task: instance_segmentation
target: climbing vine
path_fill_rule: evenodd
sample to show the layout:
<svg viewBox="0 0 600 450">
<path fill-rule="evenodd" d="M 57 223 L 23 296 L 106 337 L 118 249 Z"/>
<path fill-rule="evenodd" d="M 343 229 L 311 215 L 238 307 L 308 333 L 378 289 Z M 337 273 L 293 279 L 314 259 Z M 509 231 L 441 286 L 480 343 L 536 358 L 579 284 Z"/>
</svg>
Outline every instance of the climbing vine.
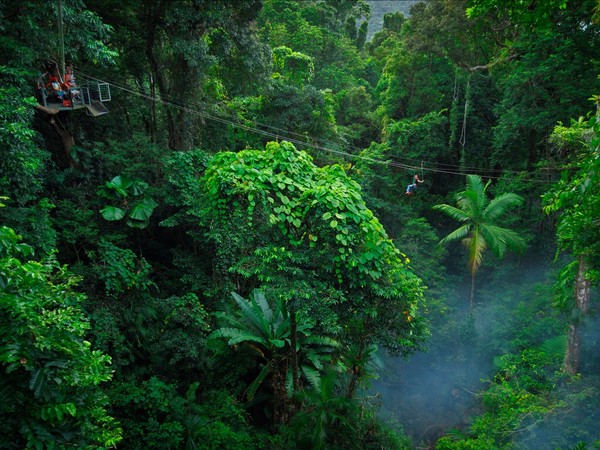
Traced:
<svg viewBox="0 0 600 450">
<path fill-rule="evenodd" d="M 213 236 L 221 236 L 243 221 L 246 227 L 247 240 L 254 239 L 255 249 L 239 248 L 235 253 L 242 255 L 252 252 L 256 256 L 251 263 L 260 266 L 260 275 L 264 281 L 267 273 L 277 273 L 282 263 L 300 266 L 301 271 L 315 271 L 312 283 L 319 279 L 342 293 L 341 302 L 349 302 L 348 307 L 366 307 L 373 324 L 390 310 L 398 311 L 398 317 L 391 317 L 376 330 L 369 330 L 366 335 L 385 334 L 395 337 L 386 340 L 386 344 L 395 349 L 398 344 L 398 330 L 412 336 L 401 345 L 410 347 L 421 338 L 422 324 L 420 320 L 412 320 L 423 303 L 423 290 L 419 280 L 408 268 L 409 259 L 394 246 L 381 224 L 364 202 L 359 185 L 347 176 L 342 167 L 336 165 L 319 168 L 305 152 L 296 150 L 292 144 L 271 142 L 262 150 L 245 150 L 237 153 L 221 152 L 212 159 L 201 181 L 206 203 L 201 215 L 203 220 L 210 228 Z M 258 272 L 245 264 L 242 271 L 247 277 Z M 232 270 L 240 272 L 240 267 L 232 265 Z"/>
</svg>

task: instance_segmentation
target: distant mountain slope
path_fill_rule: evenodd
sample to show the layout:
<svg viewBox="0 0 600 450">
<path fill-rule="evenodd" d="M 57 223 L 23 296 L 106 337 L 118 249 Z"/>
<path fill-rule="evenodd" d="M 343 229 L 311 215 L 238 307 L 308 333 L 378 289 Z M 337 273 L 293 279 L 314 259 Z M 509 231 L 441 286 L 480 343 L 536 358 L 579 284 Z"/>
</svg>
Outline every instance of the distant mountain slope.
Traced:
<svg viewBox="0 0 600 450">
<path fill-rule="evenodd" d="M 371 17 L 369 21 L 368 35 L 367 39 L 370 39 L 375 33 L 383 28 L 383 18 L 386 13 L 398 11 L 402 12 L 405 16 L 409 16 L 409 10 L 412 5 L 417 3 L 423 0 L 367 0 L 371 7 Z"/>
</svg>

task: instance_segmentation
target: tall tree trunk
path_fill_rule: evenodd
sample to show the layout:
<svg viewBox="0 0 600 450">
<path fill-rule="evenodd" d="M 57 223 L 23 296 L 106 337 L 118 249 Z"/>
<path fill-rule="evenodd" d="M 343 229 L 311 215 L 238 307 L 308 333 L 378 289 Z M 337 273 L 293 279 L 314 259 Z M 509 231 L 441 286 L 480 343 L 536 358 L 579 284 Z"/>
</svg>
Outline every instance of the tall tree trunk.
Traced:
<svg viewBox="0 0 600 450">
<path fill-rule="evenodd" d="M 292 367 L 293 393 L 297 393 L 299 389 L 299 370 L 298 365 L 297 342 L 297 328 L 296 315 L 295 300 L 293 299 L 290 303 L 290 356 Z"/>
<path fill-rule="evenodd" d="M 473 313 L 472 312 L 473 307 L 474 303 L 474 296 L 475 276 L 475 272 L 472 271 L 471 274 L 471 280 L 470 297 L 470 301 L 469 314 Z"/>
<path fill-rule="evenodd" d="M 189 150 L 195 146 L 194 140 L 199 126 L 203 121 L 193 110 L 200 97 L 200 76 L 202 72 L 202 68 L 198 66 L 190 66 L 188 59 L 180 53 L 175 52 L 167 58 L 161 54 L 161 45 L 171 45 L 170 41 L 172 37 L 168 29 L 161 29 L 164 19 L 165 11 L 169 2 L 148 2 L 148 7 L 146 11 L 147 31 L 145 53 L 150 67 L 153 85 L 155 83 L 162 101 L 167 101 L 171 104 L 165 106 L 165 110 L 169 147 L 175 150 L 184 151 Z M 198 36 L 204 35 L 204 31 L 199 24 L 194 33 Z M 193 41 L 194 37 L 190 35 L 189 40 Z"/>
<path fill-rule="evenodd" d="M 577 313 L 569 325 L 567 340 L 567 346 L 563 366 L 563 370 L 570 374 L 574 374 L 579 373 L 581 356 L 581 345 L 580 322 L 586 315 L 589 305 L 591 289 L 590 288 L 590 282 L 587 278 L 588 265 L 584 255 L 579 255 L 579 265 L 575 285 L 575 297 Z"/>
<path fill-rule="evenodd" d="M 292 399 L 289 403 L 288 418 L 291 418 L 300 408 L 300 406 L 295 395 L 300 389 L 298 356 L 297 345 L 297 331 L 296 308 L 296 300 L 292 299 L 289 304 L 290 320 L 290 344 L 289 359 L 291 364 L 292 378 L 292 384 L 293 388 L 292 393 Z"/>
<path fill-rule="evenodd" d="M 82 170 L 81 164 L 73 158 L 72 154 L 72 150 L 74 145 L 74 138 L 70 131 L 60 122 L 53 116 L 50 120 L 50 124 L 52 125 L 59 136 L 60 136 L 63 147 L 64 154 L 67 160 L 70 167 L 78 170 Z"/>
<path fill-rule="evenodd" d="M 355 365 L 352 369 L 352 373 L 347 392 L 347 396 L 350 400 L 354 397 L 360 376 L 364 366 L 365 362 L 363 361 L 365 348 L 365 338 L 364 334 L 361 338 L 359 348 L 359 352 L 356 359 Z"/>
<path fill-rule="evenodd" d="M 285 383 L 286 379 L 287 367 L 285 360 L 275 360 L 273 363 L 272 387 L 273 391 L 273 424 L 276 425 L 287 423 L 289 418 L 288 409 L 288 401 Z"/>
<path fill-rule="evenodd" d="M 157 144 L 157 139 L 156 135 L 157 131 L 157 121 L 156 100 L 157 102 L 156 95 L 156 85 L 154 77 L 151 73 L 150 76 L 150 94 L 153 100 L 152 102 L 151 109 L 150 129 L 151 141 L 153 144 Z"/>
<path fill-rule="evenodd" d="M 200 117 L 195 113 L 194 108 L 198 101 L 200 90 L 199 84 L 200 76 L 198 68 L 191 67 L 187 60 L 178 56 L 176 66 L 179 72 L 175 75 L 171 83 L 170 100 L 179 106 L 168 116 L 169 124 L 169 146 L 175 150 L 184 151 L 191 150 L 194 146 L 194 138 L 199 129 L 198 125 L 201 121 Z"/>
<path fill-rule="evenodd" d="M 70 167 L 78 170 L 82 170 L 81 164 L 72 158 L 72 151 L 74 144 L 74 138 L 72 134 L 57 118 L 59 111 L 58 109 L 48 108 L 37 104 L 36 108 L 50 115 L 49 123 L 51 124 L 59 136 L 63 145 L 63 151 Z"/>
</svg>

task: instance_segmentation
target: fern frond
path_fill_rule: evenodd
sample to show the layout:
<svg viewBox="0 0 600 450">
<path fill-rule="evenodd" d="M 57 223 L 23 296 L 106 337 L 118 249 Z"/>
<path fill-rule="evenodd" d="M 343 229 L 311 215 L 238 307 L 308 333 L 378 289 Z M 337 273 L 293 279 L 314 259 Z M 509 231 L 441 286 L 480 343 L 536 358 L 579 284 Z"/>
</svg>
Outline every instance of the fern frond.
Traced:
<svg viewBox="0 0 600 450">
<path fill-rule="evenodd" d="M 301 370 L 303 375 L 309 383 L 312 388 L 319 391 L 321 384 L 321 376 L 320 371 L 316 369 L 307 365 L 302 365 Z"/>
</svg>

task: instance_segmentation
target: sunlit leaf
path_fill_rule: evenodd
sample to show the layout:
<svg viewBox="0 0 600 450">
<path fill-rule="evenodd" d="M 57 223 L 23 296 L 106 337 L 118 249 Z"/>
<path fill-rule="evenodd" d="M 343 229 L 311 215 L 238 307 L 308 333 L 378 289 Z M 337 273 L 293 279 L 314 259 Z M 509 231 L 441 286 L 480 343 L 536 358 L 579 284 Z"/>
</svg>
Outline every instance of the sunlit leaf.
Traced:
<svg viewBox="0 0 600 450">
<path fill-rule="evenodd" d="M 136 220 L 147 221 L 151 216 L 158 203 L 151 198 L 146 197 L 137 203 L 130 209 L 129 213 L 129 217 Z"/>
<path fill-rule="evenodd" d="M 115 221 L 120 220 L 124 217 L 125 217 L 125 212 L 123 209 L 113 206 L 107 206 L 100 211 L 100 212 L 104 219 L 111 221 Z"/>
</svg>

